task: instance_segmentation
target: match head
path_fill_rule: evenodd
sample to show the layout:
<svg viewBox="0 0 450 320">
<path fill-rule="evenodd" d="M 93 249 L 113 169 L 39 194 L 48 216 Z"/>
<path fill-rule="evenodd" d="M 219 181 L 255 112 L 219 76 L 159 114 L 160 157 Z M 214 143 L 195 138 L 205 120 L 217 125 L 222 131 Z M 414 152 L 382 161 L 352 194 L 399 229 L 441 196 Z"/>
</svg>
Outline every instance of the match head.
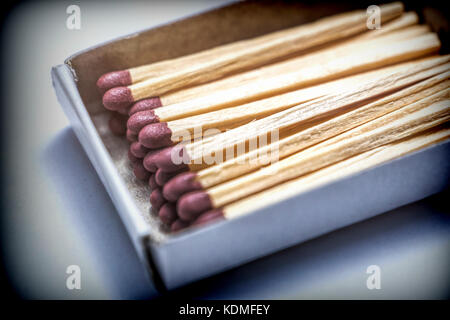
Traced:
<svg viewBox="0 0 450 320">
<path fill-rule="evenodd" d="M 145 157 L 149 150 L 141 144 L 140 143 L 136 141 L 131 144 L 129 150 L 130 148 L 131 153 L 137 158 L 143 158 Z"/>
<path fill-rule="evenodd" d="M 167 225 L 171 225 L 178 217 L 177 218 L 176 208 L 175 204 L 171 203 L 168 202 L 168 203 L 163 204 L 159 211 L 158 214 L 162 222 Z"/>
<path fill-rule="evenodd" d="M 130 116 L 127 122 L 127 128 L 132 132 L 138 134 L 141 130 L 143 128 L 147 125 L 160 122 L 158 117 L 153 110 L 146 110 L 144 111 L 137 112 Z"/>
<path fill-rule="evenodd" d="M 101 93 L 103 93 L 108 90 L 114 87 L 125 86 L 129 86 L 132 82 L 131 76 L 128 70 L 122 70 L 120 71 L 116 71 L 107 73 L 103 75 L 99 78 L 97 82 L 97 86 L 99 89 Z"/>
<path fill-rule="evenodd" d="M 175 201 L 179 199 L 183 194 L 193 191 L 202 190 L 202 186 L 200 182 L 196 180 L 197 174 L 194 172 L 185 172 L 180 174 L 179 174 L 171 179 L 164 185 L 163 192 L 164 197 L 169 201 Z"/>
<path fill-rule="evenodd" d="M 115 111 L 128 108 L 134 101 L 131 90 L 127 87 L 116 87 L 108 90 L 103 96 L 103 104 L 106 109 Z"/>
<path fill-rule="evenodd" d="M 161 190 L 158 188 L 157 188 L 153 190 L 150 195 L 150 202 L 152 206 L 155 210 L 159 210 L 166 201 L 163 196 Z"/>
<path fill-rule="evenodd" d="M 188 169 L 188 164 L 190 160 L 186 151 L 182 143 L 172 147 L 163 148 L 154 159 L 156 166 L 166 172 L 174 172 L 186 170 Z M 176 159 L 178 161 L 173 161 Z"/>
<path fill-rule="evenodd" d="M 150 174 L 143 166 L 141 162 L 137 162 L 133 164 L 133 171 L 137 179 L 144 181 L 148 181 Z"/>
<path fill-rule="evenodd" d="M 150 172 L 156 172 L 158 168 L 157 168 L 155 160 L 158 154 L 161 150 L 150 150 L 144 158 L 143 163 L 144 167 Z"/>
<path fill-rule="evenodd" d="M 136 134 L 132 132 L 128 129 L 126 131 L 126 137 L 129 142 L 134 142 L 138 140 L 137 134 Z"/>
<path fill-rule="evenodd" d="M 155 179 L 157 184 L 162 187 L 163 186 L 170 180 L 178 174 L 181 172 L 167 172 L 163 171 L 160 169 L 158 169 L 155 174 Z"/>
<path fill-rule="evenodd" d="M 113 113 L 110 117 L 108 124 L 111 131 L 114 135 L 121 136 L 125 135 L 127 129 L 126 124 L 126 117 L 117 113 Z"/>
<path fill-rule="evenodd" d="M 130 116 L 138 112 L 149 110 L 150 110 L 161 107 L 162 103 L 159 97 L 150 97 L 152 98 L 147 98 L 139 101 L 134 104 L 130 109 L 128 112 L 129 117 Z"/>
<path fill-rule="evenodd" d="M 149 179 L 149 185 L 152 190 L 156 189 L 157 187 L 158 189 L 158 184 L 156 182 L 155 178 L 155 174 L 151 174 L 150 178 Z"/>
<path fill-rule="evenodd" d="M 128 109 L 126 108 L 124 109 L 120 109 L 116 110 L 117 113 L 121 115 L 126 116 L 128 120 Z"/>
<path fill-rule="evenodd" d="M 184 229 L 189 226 L 189 223 L 185 221 L 179 219 L 172 223 L 171 227 L 171 231 L 174 232 Z"/>
<path fill-rule="evenodd" d="M 194 191 L 183 195 L 177 202 L 177 211 L 180 218 L 185 221 L 192 221 L 196 219 L 201 214 L 214 208 L 211 200 L 208 194 L 204 191 Z"/>
<path fill-rule="evenodd" d="M 214 210 L 207 211 L 207 212 L 200 215 L 192 224 L 193 225 L 202 225 L 206 223 L 212 222 L 224 218 L 224 215 L 222 209 L 212 209 Z"/>
<path fill-rule="evenodd" d="M 146 147 L 151 149 L 155 149 L 170 146 L 174 143 L 171 139 L 172 133 L 166 122 L 162 123 L 155 123 L 147 125 L 140 130 L 138 137 L 138 141 Z"/>
</svg>

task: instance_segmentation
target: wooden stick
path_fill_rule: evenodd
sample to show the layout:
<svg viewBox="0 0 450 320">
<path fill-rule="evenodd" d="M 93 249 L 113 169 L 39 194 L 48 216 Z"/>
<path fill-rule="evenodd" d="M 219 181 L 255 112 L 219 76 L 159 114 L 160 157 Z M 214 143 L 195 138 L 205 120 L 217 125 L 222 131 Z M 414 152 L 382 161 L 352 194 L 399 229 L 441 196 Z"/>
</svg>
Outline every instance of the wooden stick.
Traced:
<svg viewBox="0 0 450 320">
<path fill-rule="evenodd" d="M 177 204 L 178 215 L 184 220 L 193 220 L 200 214 L 211 209 L 220 207 L 284 182 L 325 167 L 353 156 L 432 128 L 450 120 L 450 89 L 444 89 L 444 96 L 436 103 L 436 97 L 431 96 L 365 124 L 294 155 L 253 173 L 203 191 L 196 191 L 185 195 L 180 198 Z"/>
<path fill-rule="evenodd" d="M 266 77 L 270 75 L 274 75 L 279 73 L 279 66 L 281 69 L 286 62 L 278 62 L 255 70 L 239 73 L 222 79 L 195 86 L 160 95 L 159 100 L 160 105 L 166 106 L 207 95 L 215 91 L 227 89 L 241 85 L 262 77 Z M 360 40 L 371 39 L 391 33 L 407 27 L 414 24 L 412 18 L 417 17 L 416 13 L 408 13 L 394 20 L 388 24 L 383 25 L 382 29 L 372 31 L 364 33 L 360 36 L 353 37 L 343 42 L 340 42 L 330 46 L 338 46 L 347 43 L 354 42 Z M 429 30 L 429 26 L 420 26 L 420 29 L 410 29 L 410 37 L 412 37 L 414 32 L 418 35 L 422 34 Z M 363 35 L 372 35 L 369 37 L 360 37 Z"/>
<path fill-rule="evenodd" d="M 156 96 L 169 91 L 189 85 L 196 84 L 217 79 L 240 69 L 254 67 L 284 56 L 334 40 L 351 35 L 350 30 L 355 34 L 366 30 L 366 13 L 364 9 L 351 12 L 340 14 L 320 19 L 315 22 L 279 31 L 251 39 L 234 42 L 208 50 L 178 58 L 107 74 L 101 77 L 97 84 L 103 90 L 120 85 L 129 85 L 136 82 L 138 86 L 135 92 L 137 100 L 149 96 Z M 403 4 L 399 2 L 380 6 L 382 22 L 388 21 L 402 14 L 403 10 Z M 173 71 L 167 73 L 168 69 Z"/>
<path fill-rule="evenodd" d="M 426 108 L 416 111 L 410 106 L 391 113 L 352 131 L 324 142 L 324 145 L 312 147 L 301 154 L 296 154 L 275 164 L 277 168 L 269 167 L 249 175 L 212 188 L 208 192 L 214 204 L 219 207 L 267 187 L 318 169 L 328 164 L 342 160 L 349 156 L 363 152 L 384 144 L 427 129 L 449 120 L 450 116 L 449 110 L 450 106 L 450 90 L 446 89 L 440 97 L 446 97 L 447 100 L 437 102 Z M 269 173 L 274 169 L 278 171 L 275 178 Z M 424 100 L 428 102 L 436 97 L 433 96 Z M 420 103 L 415 103 L 414 107 L 418 106 L 423 107 Z M 244 190 L 237 186 L 247 186 Z M 269 172 L 262 172 L 264 170 Z"/>
<path fill-rule="evenodd" d="M 182 115 L 187 113 L 187 116 L 212 111 L 208 109 L 220 109 L 227 106 L 216 105 L 220 100 L 221 92 L 227 94 L 227 90 L 239 88 L 245 88 L 246 84 L 250 86 L 262 79 L 267 79 L 272 78 L 284 73 L 289 73 L 293 70 L 300 70 L 317 62 L 316 60 L 325 60 L 334 59 L 337 53 L 344 55 L 349 51 L 354 50 L 354 44 L 364 42 L 361 40 L 349 39 L 343 42 L 329 46 L 325 49 L 319 50 L 312 54 L 292 59 L 247 72 L 236 75 L 214 82 L 178 91 L 170 94 L 144 99 L 134 104 L 128 112 L 132 119 L 130 119 L 129 130 L 137 134 L 142 127 L 159 119 L 151 110 L 161 106 L 167 106 L 177 102 L 176 107 L 172 106 L 173 111 L 179 109 Z M 385 46 L 388 42 L 411 39 L 417 36 L 425 34 L 429 31 L 426 26 L 414 26 L 403 30 L 382 35 L 377 38 L 383 37 Z M 246 100 L 256 100 L 250 97 Z M 174 118 L 183 118 L 183 116 L 178 116 Z M 247 95 L 244 90 L 243 95 Z M 187 102 L 190 98 L 191 102 Z"/>
<path fill-rule="evenodd" d="M 347 87 L 358 84 L 362 81 L 367 81 L 370 73 L 362 77 L 358 75 L 299 90 L 290 92 L 264 99 L 255 101 L 235 107 L 227 108 L 167 122 L 167 127 L 170 131 L 170 135 L 171 144 L 179 142 L 189 133 L 188 139 L 194 139 L 203 136 L 208 136 L 208 129 L 214 129 L 214 132 L 235 128 L 251 121 L 259 119 L 289 108 L 298 104 L 319 98 L 341 89 L 343 87 Z"/>
<path fill-rule="evenodd" d="M 275 142 L 197 172 L 185 172 L 172 179 L 164 186 L 163 195 L 170 201 L 176 201 L 179 197 L 188 192 L 205 189 L 256 170 L 330 138 L 338 135 L 346 131 L 410 104 L 437 93 L 450 86 L 450 80 L 446 80 L 450 75 L 450 71 L 443 73 L 394 93 L 374 102 L 365 105 L 324 122 Z M 446 65 L 449 71 L 450 65 Z"/>
<path fill-rule="evenodd" d="M 140 128 L 145 123 L 147 125 L 140 130 L 138 138 L 140 143 L 149 148 L 153 149 L 163 147 L 171 144 L 171 131 L 164 122 L 195 114 L 214 111 L 220 108 L 229 107 L 229 103 L 245 103 L 249 100 L 259 99 L 269 96 L 293 90 L 298 87 L 326 82 L 346 75 L 353 74 L 417 57 L 437 50 L 440 44 L 436 34 L 428 34 L 411 40 L 395 42 L 383 46 L 377 42 L 375 47 L 368 44 L 358 50 L 349 51 L 346 55 L 332 58 L 323 62 L 319 61 L 305 68 L 275 77 L 260 80 L 248 85 L 215 93 L 210 96 L 188 102 L 183 105 L 178 104 L 152 110 L 148 110 L 145 117 L 130 117 L 127 128 Z M 159 122 L 159 125 L 154 125 Z"/>
<path fill-rule="evenodd" d="M 360 35 L 356 36 L 356 39 L 371 39 L 384 34 L 388 33 L 392 31 L 399 30 L 416 24 L 420 21 L 418 15 L 414 12 L 406 12 L 399 17 L 388 22 L 388 23 L 381 25 L 381 29 L 377 29 L 371 30 Z"/>
<path fill-rule="evenodd" d="M 379 95 L 426 78 L 444 72 L 448 70 L 448 65 L 439 66 L 428 69 L 427 66 L 440 61 L 445 61 L 450 57 L 447 57 L 425 60 L 406 70 L 402 70 L 394 73 L 388 71 L 385 75 L 371 81 L 363 82 L 358 86 L 353 87 L 343 91 L 343 93 L 301 104 L 270 116 L 223 133 L 214 137 L 206 138 L 201 141 L 186 145 L 185 148 L 187 153 L 191 159 L 191 163 L 198 164 L 203 164 L 202 159 L 204 155 L 209 155 L 223 153 L 228 148 L 241 145 L 245 142 L 263 135 L 267 135 L 275 130 L 287 130 L 291 128 L 295 128 L 302 124 L 335 111 L 342 110 L 349 105 L 375 97 Z M 419 74 L 416 70 L 422 71 Z"/>
<path fill-rule="evenodd" d="M 374 167 L 405 155 L 446 140 L 450 138 L 450 128 L 445 126 L 410 137 L 406 139 L 379 147 L 322 169 L 285 183 L 271 188 L 236 202 L 227 205 L 221 209 L 216 210 L 198 218 L 195 224 L 201 224 L 223 216 L 226 219 L 233 219 L 248 214 L 275 204 L 322 186 L 355 174 L 369 168 Z"/>
</svg>

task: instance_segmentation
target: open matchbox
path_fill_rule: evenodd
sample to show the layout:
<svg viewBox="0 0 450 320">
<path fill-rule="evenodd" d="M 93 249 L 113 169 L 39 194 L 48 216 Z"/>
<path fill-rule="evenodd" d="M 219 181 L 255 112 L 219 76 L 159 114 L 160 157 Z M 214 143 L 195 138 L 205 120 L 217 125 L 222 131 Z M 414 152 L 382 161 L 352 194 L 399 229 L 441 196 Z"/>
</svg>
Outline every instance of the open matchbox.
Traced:
<svg viewBox="0 0 450 320">
<path fill-rule="evenodd" d="M 327 184 L 232 220 L 226 220 L 170 234 L 161 227 L 161 223 L 151 211 L 148 199 L 150 191 L 148 184 L 137 180 L 134 176 L 127 156 L 128 146 L 126 138 L 113 135 L 108 128 L 108 112 L 102 107 L 101 96 L 98 92 L 95 84 L 99 76 L 111 70 L 118 70 L 176 57 L 300 24 L 347 9 L 336 6 L 306 6 L 299 4 L 244 3 L 240 2 L 149 30 L 140 32 L 85 50 L 70 57 L 63 64 L 52 68 L 52 78 L 57 97 L 69 119 L 76 134 L 111 198 L 132 240 L 139 257 L 160 290 L 172 289 L 226 270 L 335 230 L 372 217 L 400 206 L 422 199 L 445 189 L 450 179 L 450 141 L 445 141 L 377 166 Z"/>
</svg>

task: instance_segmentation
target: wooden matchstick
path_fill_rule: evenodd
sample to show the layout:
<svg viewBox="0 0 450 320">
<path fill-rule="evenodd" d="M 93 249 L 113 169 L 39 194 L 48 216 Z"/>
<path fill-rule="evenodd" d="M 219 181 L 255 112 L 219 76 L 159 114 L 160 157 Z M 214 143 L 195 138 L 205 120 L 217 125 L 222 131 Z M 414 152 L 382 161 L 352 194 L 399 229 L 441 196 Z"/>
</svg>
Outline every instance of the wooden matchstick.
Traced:
<svg viewBox="0 0 450 320">
<path fill-rule="evenodd" d="M 282 160 L 258 171 L 227 182 L 204 191 L 196 191 L 183 195 L 177 202 L 178 215 L 182 220 L 191 221 L 195 219 L 202 213 L 211 209 L 218 208 L 268 188 L 322 168 L 350 157 L 429 129 L 450 120 L 450 89 L 447 88 L 441 93 L 426 98 L 395 111 L 303 151 Z M 441 99 L 435 98 L 439 94 Z"/>
<path fill-rule="evenodd" d="M 168 141 L 169 145 L 182 141 L 187 135 L 187 139 L 194 139 L 214 133 L 218 130 L 222 131 L 240 126 L 254 120 L 262 118 L 304 102 L 310 101 L 324 96 L 334 91 L 357 84 L 361 81 L 366 81 L 371 73 L 367 73 L 364 78 L 359 75 L 333 81 L 323 84 L 293 91 L 264 99 L 255 101 L 238 106 L 205 113 L 198 115 L 184 118 L 167 122 L 167 137 L 170 133 L 169 139 L 161 138 L 161 136 L 155 136 L 153 142 L 149 142 L 152 136 L 146 136 L 146 142 L 154 145 L 161 145 L 162 141 Z M 139 128 L 142 124 L 142 119 L 145 120 L 140 112 L 130 119 L 130 123 L 139 123 Z M 152 127 L 158 128 L 161 124 L 149 124 L 148 131 Z M 215 129 L 209 133 L 208 129 Z"/>
<path fill-rule="evenodd" d="M 170 60 L 120 71 L 112 72 L 104 75 L 98 80 L 97 85 L 102 91 L 115 87 L 136 84 L 131 89 L 135 101 L 150 96 L 154 96 L 183 87 L 217 79 L 223 76 L 245 68 L 252 68 L 285 56 L 338 39 L 367 30 L 366 23 L 367 16 L 365 10 L 358 10 L 352 12 L 340 14 L 334 16 L 323 18 L 311 23 L 275 32 L 251 39 L 235 42 L 197 53 Z M 397 17 L 403 13 L 403 4 L 398 2 L 380 6 L 381 20 L 385 22 Z M 168 69 L 173 71 L 168 73 Z"/>
<path fill-rule="evenodd" d="M 103 104 L 107 109 L 114 110 L 120 110 L 128 107 L 128 106 L 136 101 L 150 97 L 154 97 L 163 94 L 161 93 L 156 94 L 149 90 L 149 83 L 147 83 L 152 79 L 126 87 L 116 87 L 109 90 L 104 94 L 103 99 Z M 314 55 L 314 53 L 304 55 L 298 58 L 294 58 L 289 60 L 290 65 L 295 66 L 295 63 L 303 62 L 301 58 L 306 58 L 310 56 Z M 361 40 L 355 42 L 366 41 L 373 41 L 379 38 L 378 37 L 374 39 Z M 335 49 L 335 45 L 333 47 L 328 49 Z M 321 52 L 323 50 L 318 50 Z"/>
<path fill-rule="evenodd" d="M 170 201 L 175 201 L 182 195 L 191 191 L 206 189 L 258 169 L 274 161 L 274 151 L 280 160 L 315 144 L 330 138 L 364 123 L 372 120 L 385 114 L 396 110 L 404 106 L 434 94 L 450 86 L 450 81 L 443 81 L 450 76 L 450 72 L 446 72 L 395 93 L 372 103 L 366 105 L 308 129 L 287 137 L 271 145 L 265 146 L 224 162 L 196 172 L 188 172 L 180 174 L 169 181 L 164 187 L 163 191 L 164 197 Z"/>
<path fill-rule="evenodd" d="M 259 80 L 247 85 L 214 93 L 208 96 L 165 107 L 147 111 L 145 119 L 130 117 L 127 125 L 129 129 L 142 127 L 142 123 L 147 125 L 139 131 L 138 139 L 145 146 L 149 148 L 158 148 L 171 144 L 171 133 L 165 122 L 196 114 L 214 111 L 219 109 L 285 92 L 294 90 L 303 86 L 312 85 L 329 81 L 345 76 L 365 71 L 386 65 L 404 61 L 436 51 L 440 46 L 439 40 L 435 34 L 427 34 L 409 40 L 384 43 L 381 38 L 362 44 L 360 43 L 355 47 L 341 54 L 337 50 L 324 61 L 317 61 L 294 71 L 276 76 Z"/>
<path fill-rule="evenodd" d="M 108 124 L 111 131 L 114 135 L 121 136 L 125 135 L 127 128 L 127 123 L 128 117 L 124 115 L 120 114 L 116 112 L 112 112 Z"/>
<path fill-rule="evenodd" d="M 294 129 L 314 119 L 327 116 L 328 114 L 344 111 L 347 107 L 390 92 L 426 78 L 448 71 L 448 64 L 440 65 L 439 61 L 448 61 L 449 56 L 432 59 L 427 59 L 422 61 L 422 63 L 413 64 L 409 69 L 403 69 L 406 65 L 394 72 L 389 71 L 385 74 L 367 81 L 361 81 L 360 85 L 348 88 L 341 93 L 324 97 L 310 102 L 300 104 L 296 106 L 259 120 L 223 133 L 214 137 L 206 138 L 198 142 L 186 145 L 185 148 L 191 158 L 193 163 L 199 163 L 199 157 L 206 155 L 216 154 L 223 151 L 227 148 L 234 146 L 238 146 L 244 142 L 262 135 L 267 135 L 274 130 L 280 130 L 280 135 L 282 134 L 281 130 L 285 130 Z M 435 63 L 439 64 L 431 68 L 426 67 Z"/>
<path fill-rule="evenodd" d="M 227 220 L 239 217 L 267 207 L 296 196 L 324 185 L 355 174 L 369 168 L 379 165 L 434 144 L 444 141 L 450 138 L 450 128 L 447 126 L 436 128 L 400 141 L 385 145 L 368 151 L 301 177 L 266 190 L 225 206 L 219 209 L 214 209 L 199 216 L 191 225 L 199 225 L 214 221 L 218 219 L 223 219 Z"/>
<path fill-rule="evenodd" d="M 317 117 L 321 114 L 329 113 L 333 110 L 345 109 L 348 104 L 372 97 L 383 92 L 383 90 L 387 91 L 425 79 L 448 70 L 448 66 L 442 64 L 449 61 L 450 56 L 437 56 L 439 57 L 428 58 L 406 63 L 383 69 L 382 71 L 374 71 L 369 81 L 362 80 L 359 85 L 348 87 L 342 94 L 348 94 L 347 99 L 341 99 L 339 94 L 330 96 L 323 100 L 304 103 L 278 113 L 217 135 L 213 137 L 205 138 L 201 141 L 162 150 L 151 158 L 144 159 L 144 166 L 148 167 L 152 166 L 157 167 L 169 172 L 179 170 L 179 168 L 188 165 L 190 170 L 196 171 L 207 166 L 203 160 L 204 155 L 224 154 L 227 148 L 236 147 L 243 144 L 250 139 L 254 139 L 264 134 L 268 135 L 271 131 L 293 126 L 297 126 L 301 123 Z M 171 157 L 180 155 L 177 153 L 182 153 L 183 163 L 174 163 Z"/>
</svg>

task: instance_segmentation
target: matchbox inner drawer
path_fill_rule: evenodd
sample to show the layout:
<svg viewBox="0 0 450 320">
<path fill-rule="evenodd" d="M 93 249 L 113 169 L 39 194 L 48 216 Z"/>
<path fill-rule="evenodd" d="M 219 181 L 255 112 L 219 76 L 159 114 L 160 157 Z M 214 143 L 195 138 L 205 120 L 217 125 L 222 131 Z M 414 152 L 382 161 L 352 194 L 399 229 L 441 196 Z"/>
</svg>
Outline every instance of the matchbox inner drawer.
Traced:
<svg viewBox="0 0 450 320">
<path fill-rule="evenodd" d="M 108 113 L 103 107 L 95 84 L 99 76 L 109 71 L 123 69 L 192 53 L 230 42 L 248 38 L 311 21 L 320 17 L 351 9 L 350 5 L 310 5 L 257 2 L 240 2 L 150 30 L 136 33 L 81 52 L 67 59 L 64 64 L 53 68 L 52 77 L 56 93 L 82 145 L 104 184 L 124 223 L 145 268 L 151 271 L 160 288 L 173 288 L 217 273 L 334 230 L 429 196 L 446 188 L 450 177 L 450 142 L 444 142 L 365 171 L 329 184 L 237 219 L 215 223 L 199 228 L 191 228 L 176 234 L 169 234 L 161 228 L 159 220 L 151 213 L 148 198 L 150 190 L 146 183 L 140 182 L 134 178 L 127 156 L 128 144 L 125 138 L 112 135 L 107 126 Z"/>
</svg>

